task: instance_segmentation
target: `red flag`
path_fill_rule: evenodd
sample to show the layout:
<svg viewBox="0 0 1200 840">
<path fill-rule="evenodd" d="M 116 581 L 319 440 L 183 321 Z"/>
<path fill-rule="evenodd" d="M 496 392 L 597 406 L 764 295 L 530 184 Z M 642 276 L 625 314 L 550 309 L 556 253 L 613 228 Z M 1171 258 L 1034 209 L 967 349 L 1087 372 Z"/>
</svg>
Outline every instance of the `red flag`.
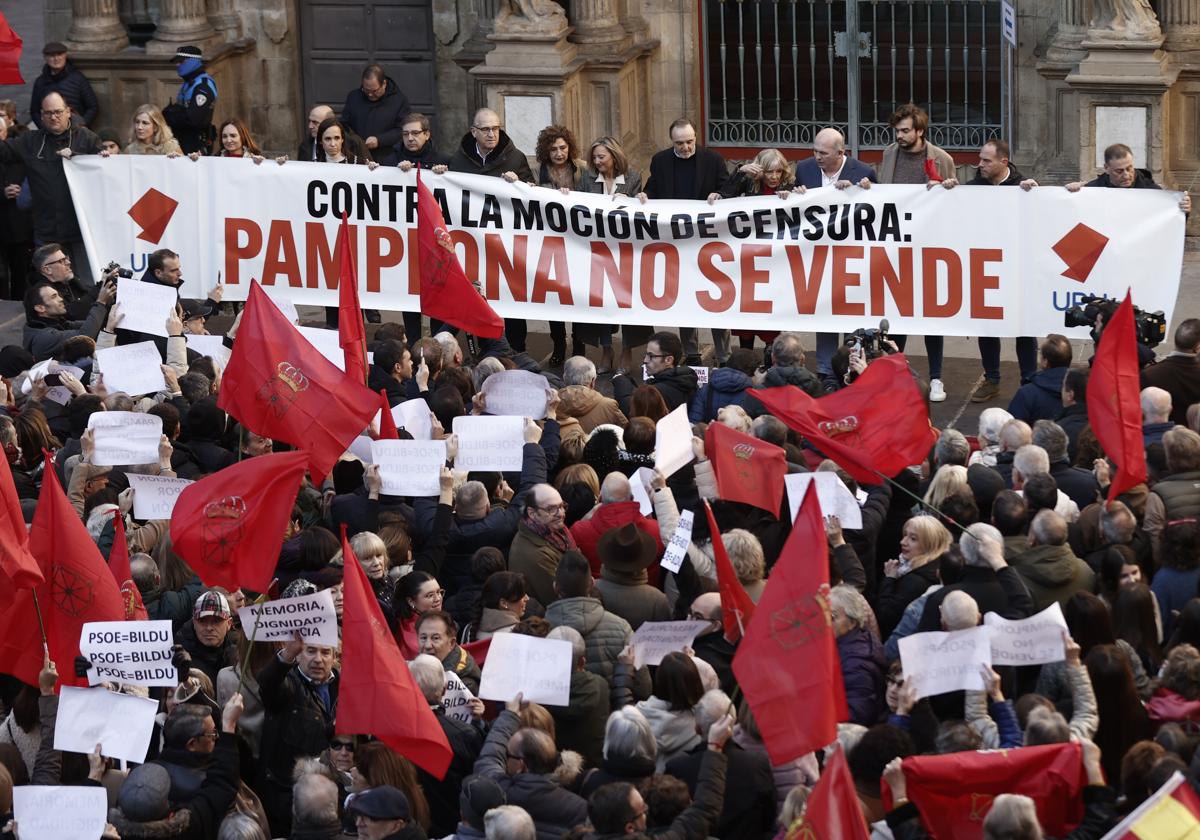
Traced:
<svg viewBox="0 0 1200 840">
<path fill-rule="evenodd" d="M 319 484 L 351 442 L 369 425 L 378 405 L 375 393 L 345 374 L 318 352 L 253 282 L 230 359 L 226 367 L 217 404 L 257 434 L 288 443 L 307 452 L 314 483 Z"/>
<path fill-rule="evenodd" d="M 453 755 L 445 734 L 412 676 L 394 638 L 390 633 L 368 580 L 349 545 L 343 525 L 342 540 L 345 573 L 344 580 L 342 669 L 335 729 L 340 734 L 371 734 L 440 780 L 445 776 Z"/>
<path fill-rule="evenodd" d="M 1152 796 L 1140 805 L 1119 824 L 1104 836 L 1103 840 L 1143 840 L 1147 838 L 1184 838 L 1200 836 L 1200 799 L 1182 774 L 1176 771 L 1170 779 Z"/>
<path fill-rule="evenodd" d="M 20 502 L 7 458 L 0 454 L 0 600 L 6 599 L 13 594 L 14 588 L 29 589 L 44 582 L 43 573 L 29 547 L 29 535 L 20 506 Z"/>
<path fill-rule="evenodd" d="M 874 484 L 880 481 L 876 471 L 886 476 L 894 476 L 910 465 L 923 461 L 938 437 L 930 424 L 926 407 L 909 372 L 904 355 L 895 354 L 872 361 L 862 375 L 849 387 L 818 399 L 813 398 L 794 386 L 755 389 L 750 392 L 774 415 L 807 438 L 810 443 L 839 464 L 859 482 Z"/>
<path fill-rule="evenodd" d="M 1031 797 L 1035 804 L 1039 822 L 1047 836 L 1065 837 L 1081 822 L 1084 810 L 1082 792 L 1086 779 L 1078 742 L 1011 749 L 909 757 L 903 761 L 908 797 L 919 809 L 924 826 L 934 840 L 979 840 L 982 836 L 982 824 L 996 796 L 1003 793 L 1019 793 Z M 881 784 L 885 809 L 891 809 L 891 792 L 886 784 Z"/>
<path fill-rule="evenodd" d="M 779 447 L 733 429 L 719 422 L 708 423 L 705 439 L 705 451 L 710 459 L 717 483 L 719 497 L 724 500 L 747 503 L 778 515 L 785 485 L 784 481 L 787 470 L 786 452 Z"/>
<path fill-rule="evenodd" d="M 1105 453 L 1115 462 L 1118 468 L 1110 483 L 1108 501 L 1113 501 L 1123 492 L 1147 480 L 1147 475 L 1140 403 L 1140 371 L 1131 297 L 1128 290 L 1126 296 L 1106 325 L 1093 361 L 1087 400 L 1088 420 Z"/>
<path fill-rule="evenodd" d="M 231 591 L 241 587 L 257 592 L 266 591 L 273 578 L 285 532 L 304 473 L 307 456 L 302 452 L 294 451 L 252 457 L 217 472 L 188 486 L 180 495 L 172 513 L 170 532 L 173 550 L 189 564 L 207 586 L 221 586 Z"/>
<path fill-rule="evenodd" d="M 724 547 L 722 539 L 710 506 L 705 502 L 705 510 L 710 530 L 722 607 L 722 616 L 725 638 L 735 644 L 742 636 L 754 615 L 755 605 L 741 584 Z"/>
<path fill-rule="evenodd" d="M 366 339 L 362 313 L 359 301 L 355 254 L 349 228 L 347 214 L 343 211 L 336 248 L 340 255 L 338 288 L 339 292 L 339 316 L 338 321 L 339 343 L 343 350 L 346 375 L 358 382 L 366 384 L 368 376 L 366 349 Z"/>
<path fill-rule="evenodd" d="M 108 564 L 121 593 L 126 620 L 147 620 L 149 616 L 139 591 L 133 582 L 124 519 L 119 510 L 114 514 L 114 539 L 109 553 Z"/>
<path fill-rule="evenodd" d="M 378 439 L 385 440 L 394 440 L 399 439 L 397 426 L 396 426 L 387 395 L 386 388 L 379 390 L 381 405 L 381 409 Z"/>
<path fill-rule="evenodd" d="M 858 801 L 856 790 L 842 748 L 834 750 L 807 801 L 800 837 L 813 836 L 817 838 L 835 840 L 869 840 L 870 833 Z"/>
<path fill-rule="evenodd" d="M 34 589 L 17 591 L 11 605 L 0 613 L 0 670 L 35 686 L 43 663 L 43 646 L 34 599 L 35 591 L 41 610 L 50 657 L 58 667 L 61 684 L 87 686 L 87 677 L 75 677 L 73 663 L 79 655 L 79 642 L 83 624 L 94 621 L 124 621 L 125 612 L 121 593 L 98 548 L 61 488 L 51 457 L 47 452 L 42 487 L 30 536 L 30 548 L 46 579 Z"/>
<path fill-rule="evenodd" d="M 455 253 L 454 245 L 438 203 L 428 188 L 422 183 L 420 168 L 417 172 L 418 202 L 418 228 L 421 311 L 430 316 L 457 326 L 474 335 L 486 338 L 500 338 L 504 331 L 504 322 L 494 311 L 466 276 Z"/>
<path fill-rule="evenodd" d="M 484 664 L 490 647 L 491 639 L 490 636 L 488 639 L 480 640 L 461 645 L 474 659 L 481 668 Z"/>
<path fill-rule="evenodd" d="M 773 765 L 781 765 L 826 746 L 836 739 L 838 722 L 848 718 L 840 661 L 830 617 L 828 597 L 829 574 L 827 541 L 814 482 L 809 484 L 790 534 L 780 554 L 733 661 L 733 671 L 751 707 Z"/>
<path fill-rule="evenodd" d="M 0 84 L 9 85 L 21 85 L 25 84 L 20 72 L 19 63 L 22 51 L 22 40 L 9 25 L 3 13 L 0 11 Z"/>
</svg>

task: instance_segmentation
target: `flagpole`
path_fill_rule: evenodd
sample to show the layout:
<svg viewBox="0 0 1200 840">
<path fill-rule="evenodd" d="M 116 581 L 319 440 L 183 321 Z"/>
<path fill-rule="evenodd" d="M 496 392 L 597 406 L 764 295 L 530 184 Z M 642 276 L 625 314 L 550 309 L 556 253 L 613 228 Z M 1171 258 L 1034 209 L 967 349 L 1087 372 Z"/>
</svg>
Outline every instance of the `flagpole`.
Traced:
<svg viewBox="0 0 1200 840">
<path fill-rule="evenodd" d="M 967 533 L 965 527 L 933 505 L 927 502 L 894 480 L 877 470 L 872 471 L 887 483 L 891 485 L 913 499 L 923 507 L 930 509 L 936 513 L 947 522 L 963 533 Z"/>
<path fill-rule="evenodd" d="M 42 613 L 37 593 L 36 588 L 30 590 L 33 598 L 33 602 L 37 618 L 43 646 L 48 648 L 48 642 Z"/>
<path fill-rule="evenodd" d="M 245 683 L 245 676 L 253 650 L 254 638 L 260 616 L 256 613 L 248 636 L 246 636 L 247 642 L 247 650 L 239 670 L 239 681 L 237 691 L 240 694 Z M 267 589 L 267 592 L 261 594 L 254 602 L 257 606 L 270 600 L 269 596 L 271 588 L 276 585 L 278 578 L 272 580 Z"/>
</svg>

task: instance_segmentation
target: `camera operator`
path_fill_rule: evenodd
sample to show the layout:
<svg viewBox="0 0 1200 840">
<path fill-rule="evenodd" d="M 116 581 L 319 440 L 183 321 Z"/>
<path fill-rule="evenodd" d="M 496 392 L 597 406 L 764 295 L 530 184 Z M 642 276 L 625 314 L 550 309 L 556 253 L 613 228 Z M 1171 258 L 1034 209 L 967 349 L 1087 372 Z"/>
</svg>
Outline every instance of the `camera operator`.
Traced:
<svg viewBox="0 0 1200 840">
<path fill-rule="evenodd" d="M 32 265 L 38 276 L 38 282 L 47 283 L 58 292 L 66 308 L 67 317 L 76 320 L 85 319 L 100 289 L 100 285 L 93 285 L 90 289 L 85 282 L 75 274 L 71 259 L 60 244 L 48 243 L 36 249 L 32 256 Z M 107 281 L 112 275 L 106 271 L 102 281 Z"/>
<path fill-rule="evenodd" d="M 1082 298 L 1079 305 L 1068 310 L 1064 315 L 1064 325 L 1068 327 L 1090 326 L 1095 351 L 1098 348 L 1105 328 L 1109 320 L 1115 313 L 1120 301 L 1094 296 Z M 1165 330 L 1165 319 L 1161 312 L 1148 313 L 1134 306 L 1134 313 L 1137 342 L 1139 367 L 1143 369 L 1155 362 L 1156 357 L 1152 348 L 1160 342 Z M 1095 356 L 1087 360 L 1090 368 Z"/>
<path fill-rule="evenodd" d="M 850 385 L 865 371 L 870 362 L 882 356 L 899 352 L 897 345 L 887 337 L 886 329 L 874 330 L 859 329 L 847 337 L 846 343 L 835 351 L 830 362 L 833 373 L 822 375 L 822 389 L 825 394 L 832 393 Z"/>
</svg>

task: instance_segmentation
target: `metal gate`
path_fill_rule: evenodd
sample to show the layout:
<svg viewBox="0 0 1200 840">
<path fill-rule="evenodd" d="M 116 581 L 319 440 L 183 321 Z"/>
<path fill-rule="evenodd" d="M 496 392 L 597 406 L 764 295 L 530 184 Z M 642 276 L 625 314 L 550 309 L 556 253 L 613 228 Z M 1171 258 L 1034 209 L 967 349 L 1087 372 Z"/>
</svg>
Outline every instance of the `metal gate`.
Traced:
<svg viewBox="0 0 1200 840">
<path fill-rule="evenodd" d="M 881 148 L 892 141 L 888 118 L 897 106 L 911 101 L 922 106 L 931 115 L 927 139 L 942 148 L 975 150 L 992 137 L 1005 135 L 1006 85 L 1000 0 L 703 0 L 703 33 L 706 80 L 706 138 L 714 146 L 808 147 L 819 130 L 830 125 L 842 131 L 852 150 Z"/>
</svg>

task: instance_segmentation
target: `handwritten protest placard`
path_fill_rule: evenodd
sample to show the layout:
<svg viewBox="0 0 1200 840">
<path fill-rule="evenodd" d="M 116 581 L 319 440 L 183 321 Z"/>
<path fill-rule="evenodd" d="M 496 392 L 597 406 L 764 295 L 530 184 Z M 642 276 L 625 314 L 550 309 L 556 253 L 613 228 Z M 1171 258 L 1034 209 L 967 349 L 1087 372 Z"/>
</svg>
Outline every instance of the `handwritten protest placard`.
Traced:
<svg viewBox="0 0 1200 840">
<path fill-rule="evenodd" d="M 821 510 L 823 516 L 836 515 L 844 529 L 862 529 L 862 512 L 856 498 L 842 482 L 835 472 L 814 472 L 785 475 L 785 481 L 792 520 L 795 520 L 809 483 L 815 482 Z"/>
<path fill-rule="evenodd" d="M 371 461 L 379 466 L 383 495 L 419 497 L 439 495 L 441 469 L 446 460 L 446 440 L 419 441 L 415 440 L 374 440 L 371 446 Z"/>
<path fill-rule="evenodd" d="M 127 330 L 167 337 L 166 321 L 168 317 L 175 309 L 178 303 L 178 291 L 173 287 L 140 281 L 132 278 L 119 278 L 117 282 L 117 292 L 116 305 L 120 307 L 121 315 L 120 328 Z"/>
<path fill-rule="evenodd" d="M 239 609 L 239 617 L 243 630 L 253 642 L 290 641 L 298 631 L 309 644 L 331 647 L 336 647 L 339 641 L 337 619 L 332 592 L 328 590 L 323 590 L 311 595 L 268 601 L 261 604 L 250 604 Z"/>
<path fill-rule="evenodd" d="M 710 623 L 703 621 L 690 620 L 683 621 L 643 622 L 634 633 L 631 641 L 634 651 L 635 667 L 639 668 L 645 665 L 658 666 L 666 654 L 682 650 L 691 645 L 697 635 L 708 627 Z"/>
<path fill-rule="evenodd" d="M 133 517 L 139 520 L 170 519 L 175 505 L 180 495 L 193 481 L 176 477 L 147 475 L 128 473 L 129 486 L 134 490 Z"/>
<path fill-rule="evenodd" d="M 687 413 L 687 404 L 682 404 L 657 423 L 656 429 L 655 468 L 665 476 L 669 477 L 694 459 L 692 447 L 692 428 Z"/>
<path fill-rule="evenodd" d="M 1062 661 L 1065 657 L 1064 633 L 1068 630 L 1059 602 L 1055 603 L 1033 616 L 1020 620 L 1007 620 L 992 611 L 984 615 L 984 625 L 992 629 L 991 646 L 992 662 L 997 665 L 1028 665 Z"/>
<path fill-rule="evenodd" d="M 161 417 L 139 412 L 117 411 L 96 411 L 89 417 L 88 428 L 94 430 L 94 451 L 92 463 L 101 466 L 132 465 L 157 463 L 159 445 L 163 427 Z"/>
<path fill-rule="evenodd" d="M 178 684 L 177 670 L 171 663 L 173 641 L 172 624 L 170 620 L 152 621 L 91 622 L 83 624 L 80 639 L 80 654 L 91 662 L 93 667 L 88 670 L 89 685 L 96 686 L 103 682 L 111 682 L 145 686 L 174 686 Z"/>
<path fill-rule="evenodd" d="M 148 749 L 158 707 L 157 701 L 135 696 L 115 693 L 101 687 L 83 688 L 63 686 L 60 695 L 53 748 L 57 750 L 88 754 L 94 751 L 96 744 L 102 744 L 102 755 L 137 763 L 144 763 Z"/>
<path fill-rule="evenodd" d="M 107 821 L 108 803 L 106 789 L 100 786 L 59 786 L 21 785 L 12 788 L 13 818 L 18 825 L 21 840 L 96 840 L 103 835 Z"/>
<path fill-rule="evenodd" d="M 345 357 L 344 352 L 339 343 L 339 334 L 337 330 L 310 327 L 298 326 L 298 330 L 323 357 L 344 371 Z"/>
<path fill-rule="evenodd" d="M 481 677 L 479 698 L 508 702 L 521 692 L 526 700 L 553 706 L 567 706 L 569 702 L 570 676 L 572 665 L 572 647 L 569 642 L 508 633 L 498 633 L 493 636 Z"/>
<path fill-rule="evenodd" d="M 991 627 L 980 626 L 953 632 L 932 632 L 916 633 L 901 639 L 899 645 L 904 676 L 912 679 L 918 698 L 964 689 L 979 690 L 985 689 L 980 665 L 991 665 Z"/>
<path fill-rule="evenodd" d="M 486 409 L 488 414 L 527 417 L 538 420 L 546 416 L 548 382 L 544 376 L 523 370 L 511 370 L 493 374 L 483 383 L 482 392 L 486 398 Z"/>
<path fill-rule="evenodd" d="M 678 572 L 686 555 L 687 549 L 690 544 L 694 517 L 693 511 L 686 509 L 680 512 L 677 526 L 670 539 L 661 562 L 662 567 L 674 573 Z"/>
<path fill-rule="evenodd" d="M 446 716 L 469 724 L 473 721 L 468 703 L 476 697 L 458 675 L 450 671 L 445 671 L 445 689 L 442 699 L 442 703 Z"/>
<path fill-rule="evenodd" d="M 650 483 L 653 478 L 653 469 L 646 467 L 640 467 L 630 478 L 631 493 L 634 500 L 638 502 L 641 514 L 645 516 L 653 515 L 653 503 L 651 497 Z"/>
<path fill-rule="evenodd" d="M 123 392 L 131 396 L 155 393 L 166 390 L 166 382 L 160 367 L 162 358 L 155 344 L 148 341 L 139 343 L 99 349 L 95 352 L 96 365 L 103 376 L 103 383 L 109 393 Z"/>
<path fill-rule="evenodd" d="M 513 416 L 483 416 L 460 416 L 453 419 L 453 432 L 458 435 L 459 447 L 455 463 L 455 468 L 471 471 L 485 471 L 520 472 L 522 465 L 522 453 L 524 442 L 524 418 Z"/>
</svg>

